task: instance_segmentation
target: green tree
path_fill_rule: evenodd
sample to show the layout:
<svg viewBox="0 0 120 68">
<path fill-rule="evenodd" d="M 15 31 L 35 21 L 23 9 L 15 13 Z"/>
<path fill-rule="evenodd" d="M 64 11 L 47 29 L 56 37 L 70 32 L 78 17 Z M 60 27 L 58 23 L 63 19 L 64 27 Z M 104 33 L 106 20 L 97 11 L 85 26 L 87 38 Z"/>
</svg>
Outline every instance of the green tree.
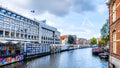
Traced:
<svg viewBox="0 0 120 68">
<path fill-rule="evenodd" d="M 107 20 L 108 21 L 104 24 L 103 25 L 100 31 L 101 31 L 101 34 L 102 40 L 105 39 L 103 40 L 107 39 L 108 41 L 109 37 L 109 21 Z"/>
<path fill-rule="evenodd" d="M 104 46 L 104 42 L 105 41 L 101 40 L 99 41 L 98 42 L 98 46 L 100 47 Z"/>
<path fill-rule="evenodd" d="M 93 38 L 90 40 L 92 45 L 98 44 L 97 43 L 97 39 L 95 38 Z"/>
<path fill-rule="evenodd" d="M 108 44 L 107 43 L 109 42 L 109 21 L 107 20 L 105 24 L 104 23 L 101 29 L 101 38 L 100 43 L 103 43 L 98 46 L 102 46 L 100 45 L 104 46 Z"/>
<path fill-rule="evenodd" d="M 106 44 L 107 46 L 108 38 L 108 37 L 102 37 L 102 39 L 101 39 L 103 42 L 104 47 Z"/>
<path fill-rule="evenodd" d="M 106 46 L 108 41 L 108 38 L 106 37 L 102 37 L 100 41 L 98 41 L 98 43 L 99 47 Z"/>
<path fill-rule="evenodd" d="M 73 44 L 74 40 L 72 35 L 69 35 L 68 38 L 68 42 L 69 44 Z"/>
</svg>

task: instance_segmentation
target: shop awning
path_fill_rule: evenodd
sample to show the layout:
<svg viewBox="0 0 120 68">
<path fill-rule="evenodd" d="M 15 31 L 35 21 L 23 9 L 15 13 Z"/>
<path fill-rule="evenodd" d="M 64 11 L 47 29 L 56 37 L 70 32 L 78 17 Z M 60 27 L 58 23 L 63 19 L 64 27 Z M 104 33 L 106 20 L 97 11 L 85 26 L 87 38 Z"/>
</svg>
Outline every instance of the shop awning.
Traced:
<svg viewBox="0 0 120 68">
<path fill-rule="evenodd" d="M 19 43 L 19 41 L 10 41 L 14 44 L 15 44 Z"/>
<path fill-rule="evenodd" d="M 10 41 L 8 41 L 0 41 L 0 43 L 6 43 Z"/>
</svg>

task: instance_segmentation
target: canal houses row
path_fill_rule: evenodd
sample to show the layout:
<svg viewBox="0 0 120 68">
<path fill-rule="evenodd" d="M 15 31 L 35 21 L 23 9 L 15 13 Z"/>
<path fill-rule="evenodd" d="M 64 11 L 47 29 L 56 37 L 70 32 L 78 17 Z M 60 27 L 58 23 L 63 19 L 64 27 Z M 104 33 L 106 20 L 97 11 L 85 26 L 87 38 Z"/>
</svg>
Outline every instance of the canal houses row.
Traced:
<svg viewBox="0 0 120 68">
<path fill-rule="evenodd" d="M 110 60 L 109 58 L 110 62 L 110 68 L 120 68 L 120 0 L 109 0 L 109 4 L 108 2 L 109 8 L 109 14 L 110 28 Z"/>
<path fill-rule="evenodd" d="M 45 20 L 42 21 L 34 20 L 31 19 L 14 12 L 8 9 L 1 7 L 0 8 L 0 66 L 3 65 L 8 64 L 10 63 L 19 61 L 24 59 L 24 55 L 25 55 L 27 51 L 27 55 L 38 54 L 36 53 L 46 52 L 50 51 L 50 44 L 60 44 L 60 32 L 55 28 L 48 25 L 47 25 Z M 45 49 L 47 50 L 45 50 L 39 51 L 42 49 L 40 48 Z"/>
</svg>

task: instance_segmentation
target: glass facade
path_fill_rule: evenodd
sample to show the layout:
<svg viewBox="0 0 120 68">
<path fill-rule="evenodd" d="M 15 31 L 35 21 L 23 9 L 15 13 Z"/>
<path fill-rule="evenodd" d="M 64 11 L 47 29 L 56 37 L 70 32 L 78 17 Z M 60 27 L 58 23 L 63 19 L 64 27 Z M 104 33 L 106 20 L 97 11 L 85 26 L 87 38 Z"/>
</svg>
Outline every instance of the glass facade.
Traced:
<svg viewBox="0 0 120 68">
<path fill-rule="evenodd" d="M 5 38 L 5 40 L 15 40 L 35 42 L 39 42 L 39 43 L 41 42 L 43 44 L 52 44 L 59 43 L 59 38 L 56 38 L 55 36 L 55 32 L 58 30 L 55 28 L 50 26 L 45 24 L 46 23 L 41 23 L 41 22 L 36 20 L 32 20 L 23 16 L 20 15 L 4 8 L 0 7 L 0 29 L 1 27 L 0 32 L 0 39 L 3 38 Z M 55 42 L 56 41 L 58 42 Z"/>
<path fill-rule="evenodd" d="M 22 16 L 18 14 L 14 13 L 10 11 L 0 7 L 0 29 L 1 27 L 0 32 L 0 37 L 10 38 L 19 39 L 35 40 L 36 40 L 40 39 L 38 38 L 39 36 L 38 37 L 39 33 L 39 29 L 38 31 L 39 27 L 39 24 L 38 26 L 37 22 Z"/>
<path fill-rule="evenodd" d="M 41 30 L 42 34 L 41 40 L 42 39 L 41 43 L 44 44 L 53 44 L 54 43 L 53 36 L 53 31 L 49 30 L 45 28 L 42 28 L 42 32 Z"/>
<path fill-rule="evenodd" d="M 42 31 L 41 29 L 42 34 L 41 41 L 42 39 L 41 43 L 44 44 L 60 44 L 60 33 L 58 31 L 54 30 L 52 30 L 42 27 Z M 47 26 L 47 25 L 46 24 L 46 26 Z"/>
</svg>

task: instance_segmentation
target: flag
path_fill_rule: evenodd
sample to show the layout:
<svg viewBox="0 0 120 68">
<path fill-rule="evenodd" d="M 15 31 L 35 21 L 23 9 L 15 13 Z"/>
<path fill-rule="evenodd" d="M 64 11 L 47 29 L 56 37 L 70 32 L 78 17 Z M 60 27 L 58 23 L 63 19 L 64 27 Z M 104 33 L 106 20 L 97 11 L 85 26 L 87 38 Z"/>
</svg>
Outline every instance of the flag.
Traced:
<svg viewBox="0 0 120 68">
<path fill-rule="evenodd" d="M 35 13 L 35 10 L 31 10 L 30 12 Z"/>
</svg>

